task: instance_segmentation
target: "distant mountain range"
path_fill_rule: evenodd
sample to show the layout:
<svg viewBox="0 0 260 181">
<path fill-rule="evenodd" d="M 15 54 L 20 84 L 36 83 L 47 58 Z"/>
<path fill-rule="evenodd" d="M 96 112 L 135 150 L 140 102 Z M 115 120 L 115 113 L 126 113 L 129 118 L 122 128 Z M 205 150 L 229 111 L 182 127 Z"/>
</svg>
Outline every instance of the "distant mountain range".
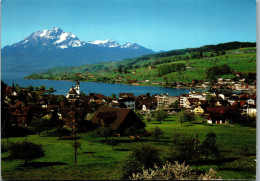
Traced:
<svg viewBox="0 0 260 181">
<path fill-rule="evenodd" d="M 151 54 L 155 53 L 155 52 L 135 43 L 134 44 L 128 43 L 121 45 L 115 41 L 109 39 L 104 41 L 99 40 L 86 42 L 82 41 L 75 35 L 69 32 L 65 32 L 59 28 L 52 28 L 54 29 L 34 32 L 23 40 L 10 46 L 5 46 L 2 50 L 2 55 L 1 59 L 2 63 L 2 72 L 9 71 L 9 72 L 18 71 L 30 73 L 58 66 L 76 66 L 95 63 L 111 61 L 118 61 L 127 58 L 138 57 L 142 55 Z"/>
</svg>

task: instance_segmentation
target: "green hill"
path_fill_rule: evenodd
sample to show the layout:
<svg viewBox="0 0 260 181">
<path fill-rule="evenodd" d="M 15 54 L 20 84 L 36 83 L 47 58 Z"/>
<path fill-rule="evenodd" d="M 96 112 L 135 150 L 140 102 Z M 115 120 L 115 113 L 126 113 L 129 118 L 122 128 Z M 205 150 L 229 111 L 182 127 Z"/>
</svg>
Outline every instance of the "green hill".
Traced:
<svg viewBox="0 0 260 181">
<path fill-rule="evenodd" d="M 138 83 L 149 85 L 146 80 L 153 81 L 187 82 L 191 82 L 193 80 L 198 80 L 208 81 L 214 78 L 220 77 L 227 78 L 234 78 L 236 72 L 244 73 L 245 77 L 249 73 L 256 73 L 256 43 L 231 42 L 229 43 L 214 45 L 209 45 L 198 48 L 176 50 L 155 54 L 147 55 L 135 58 L 126 59 L 119 62 L 107 62 L 89 65 L 85 65 L 74 67 L 57 67 L 49 70 L 41 74 L 32 74 L 25 78 L 32 79 L 43 79 L 66 80 L 92 81 L 97 82 L 120 83 L 129 83 L 140 82 Z"/>
</svg>

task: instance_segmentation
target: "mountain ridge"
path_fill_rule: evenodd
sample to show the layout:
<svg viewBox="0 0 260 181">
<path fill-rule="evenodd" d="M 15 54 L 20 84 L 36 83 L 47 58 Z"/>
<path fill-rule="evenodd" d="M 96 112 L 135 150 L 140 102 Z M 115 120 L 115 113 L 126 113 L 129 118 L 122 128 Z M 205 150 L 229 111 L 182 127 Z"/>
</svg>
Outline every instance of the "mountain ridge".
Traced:
<svg viewBox="0 0 260 181">
<path fill-rule="evenodd" d="M 125 43 L 124 45 L 120 45 L 119 43 L 115 41 L 110 39 L 104 40 L 85 41 L 81 41 L 76 35 L 70 32 L 64 32 L 61 28 L 57 28 L 55 27 L 49 30 L 43 30 L 34 32 L 30 35 L 25 38 L 21 41 L 18 42 L 11 45 L 8 45 L 2 48 L 9 47 L 21 47 L 25 48 L 36 45 L 49 46 L 52 48 L 56 48 L 61 49 L 79 47 L 86 45 L 93 45 L 101 47 L 114 48 L 125 48 L 142 49 L 146 49 L 146 48 L 136 43 Z"/>
<path fill-rule="evenodd" d="M 123 59 L 137 57 L 148 54 L 156 53 L 155 52 L 135 43 L 133 44 L 128 43 L 121 45 L 113 40 L 96 42 L 98 41 L 87 42 L 81 41 L 77 36 L 70 32 L 65 32 L 59 28 L 53 28 L 50 30 L 43 30 L 34 32 L 22 40 L 12 45 L 3 47 L 2 50 L 2 68 L 3 66 L 2 72 L 9 71 L 7 72 L 18 71 L 30 74 L 36 70 L 45 70 L 57 66 L 75 66 L 111 61 L 119 61 Z"/>
</svg>

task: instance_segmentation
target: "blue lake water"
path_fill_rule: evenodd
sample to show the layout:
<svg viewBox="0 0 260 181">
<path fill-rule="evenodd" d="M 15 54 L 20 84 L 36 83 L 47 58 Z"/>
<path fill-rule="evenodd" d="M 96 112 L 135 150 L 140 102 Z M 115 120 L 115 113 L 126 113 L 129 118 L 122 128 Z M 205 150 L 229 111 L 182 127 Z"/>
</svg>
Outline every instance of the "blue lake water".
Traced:
<svg viewBox="0 0 260 181">
<path fill-rule="evenodd" d="M 102 94 L 106 96 L 111 96 L 113 92 L 114 93 L 118 96 L 119 94 L 124 92 L 129 93 L 134 93 L 135 96 L 146 94 L 147 94 L 149 91 L 150 95 L 159 94 L 165 94 L 167 93 L 172 96 L 179 96 L 180 94 L 184 94 L 188 93 L 191 89 L 185 89 L 167 88 L 163 87 L 145 86 L 135 86 L 131 85 L 115 84 L 100 83 L 88 82 L 80 82 L 80 91 L 84 92 L 85 94 L 94 93 L 98 93 Z M 44 80 L 28 80 L 24 79 L 20 76 L 14 75 L 13 74 L 5 75 L 2 74 L 2 81 L 3 81 L 10 86 L 12 85 L 13 81 L 23 87 L 27 87 L 30 85 L 40 87 L 38 86 L 45 85 L 48 90 L 49 87 L 53 87 L 56 91 L 57 90 L 54 94 L 59 95 L 66 95 L 69 90 L 72 86 L 75 86 L 75 82 L 70 81 L 66 81 Z"/>
</svg>

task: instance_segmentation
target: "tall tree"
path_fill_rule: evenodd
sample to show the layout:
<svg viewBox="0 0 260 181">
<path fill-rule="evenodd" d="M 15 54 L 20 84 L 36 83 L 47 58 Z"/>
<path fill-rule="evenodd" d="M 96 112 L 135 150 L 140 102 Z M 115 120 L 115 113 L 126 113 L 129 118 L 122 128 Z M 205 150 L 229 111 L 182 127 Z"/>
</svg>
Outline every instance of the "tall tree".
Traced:
<svg viewBox="0 0 260 181">
<path fill-rule="evenodd" d="M 206 160 L 208 160 L 208 156 L 213 154 L 217 157 L 218 156 L 220 152 L 219 153 L 219 148 L 216 143 L 217 136 L 216 135 L 214 132 L 209 132 L 206 136 L 206 138 L 203 142 L 201 146 L 202 153 L 205 154 L 206 158 Z"/>
</svg>

